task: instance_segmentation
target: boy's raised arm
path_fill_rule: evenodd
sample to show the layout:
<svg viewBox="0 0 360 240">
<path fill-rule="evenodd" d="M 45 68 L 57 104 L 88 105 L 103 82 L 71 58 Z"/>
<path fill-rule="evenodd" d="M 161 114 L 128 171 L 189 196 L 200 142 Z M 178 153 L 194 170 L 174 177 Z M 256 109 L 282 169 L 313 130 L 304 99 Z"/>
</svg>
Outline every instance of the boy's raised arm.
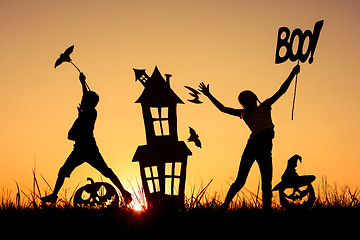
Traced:
<svg viewBox="0 0 360 240">
<path fill-rule="evenodd" d="M 271 105 L 277 101 L 288 89 L 292 81 L 296 74 L 297 75 L 300 71 L 300 66 L 298 63 L 292 70 L 288 77 L 285 81 L 281 86 L 279 90 L 271 97 L 269 98 L 269 102 Z"/>
<path fill-rule="evenodd" d="M 79 112 L 80 113 L 82 109 L 84 98 L 85 94 L 89 91 L 88 90 L 86 86 L 86 81 L 85 83 L 86 78 L 84 74 L 81 72 L 79 76 L 79 79 L 81 83 L 82 87 L 83 96 L 82 97 L 81 102 L 77 108 Z"/>
<path fill-rule="evenodd" d="M 213 104 L 222 112 L 235 116 L 240 116 L 240 111 L 239 109 L 235 109 L 228 107 L 226 107 L 220 102 L 210 93 L 209 89 L 209 85 L 206 86 L 203 82 L 199 84 L 200 89 L 199 90 L 206 96 L 210 99 Z"/>
<path fill-rule="evenodd" d="M 82 87 L 83 94 L 84 94 L 89 91 L 87 90 L 89 89 L 87 89 L 85 81 L 86 79 L 85 75 L 81 72 L 79 76 L 79 79 L 81 83 Z"/>
</svg>

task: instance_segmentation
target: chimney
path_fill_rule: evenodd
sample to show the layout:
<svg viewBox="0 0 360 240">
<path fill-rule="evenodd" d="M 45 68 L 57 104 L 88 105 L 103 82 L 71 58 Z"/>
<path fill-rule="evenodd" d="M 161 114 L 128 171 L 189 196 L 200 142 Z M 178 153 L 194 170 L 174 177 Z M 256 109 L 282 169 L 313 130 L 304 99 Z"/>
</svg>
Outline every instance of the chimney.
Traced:
<svg viewBox="0 0 360 240">
<path fill-rule="evenodd" d="M 172 74 L 165 74 L 166 80 L 166 82 L 170 88 L 170 76 L 171 78 Z"/>
</svg>

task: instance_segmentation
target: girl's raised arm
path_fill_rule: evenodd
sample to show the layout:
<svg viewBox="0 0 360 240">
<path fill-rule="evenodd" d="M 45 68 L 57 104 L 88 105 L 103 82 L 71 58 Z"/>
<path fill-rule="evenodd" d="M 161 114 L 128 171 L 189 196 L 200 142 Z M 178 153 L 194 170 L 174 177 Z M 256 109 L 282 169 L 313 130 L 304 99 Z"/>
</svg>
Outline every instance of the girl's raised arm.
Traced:
<svg viewBox="0 0 360 240">
<path fill-rule="evenodd" d="M 281 86 L 279 90 L 271 97 L 268 100 L 270 104 L 271 105 L 277 101 L 288 89 L 292 81 L 296 74 L 297 75 L 300 71 L 300 66 L 298 63 L 292 70 L 288 77 L 285 81 Z"/>
</svg>

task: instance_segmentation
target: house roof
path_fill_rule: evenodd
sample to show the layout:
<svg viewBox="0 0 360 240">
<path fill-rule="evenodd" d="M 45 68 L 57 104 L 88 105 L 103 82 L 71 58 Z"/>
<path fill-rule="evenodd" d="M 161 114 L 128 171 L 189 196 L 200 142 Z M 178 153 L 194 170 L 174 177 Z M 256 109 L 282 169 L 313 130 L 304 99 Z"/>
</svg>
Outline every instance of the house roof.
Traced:
<svg viewBox="0 0 360 240">
<path fill-rule="evenodd" d="M 161 74 L 156 66 L 153 72 L 151 77 L 146 81 L 145 87 L 142 93 L 138 99 L 137 99 L 136 103 L 143 103 L 153 105 L 166 105 L 180 103 L 184 103 L 175 93 L 170 87 L 170 84 L 165 81 Z"/>
<path fill-rule="evenodd" d="M 164 142 L 163 144 L 149 145 L 144 145 L 138 146 L 137 150 L 136 151 L 132 160 L 132 162 L 145 161 L 172 161 L 178 158 L 186 157 L 187 156 L 192 155 L 192 153 L 186 145 L 184 141 L 178 141 L 176 142 Z"/>
</svg>

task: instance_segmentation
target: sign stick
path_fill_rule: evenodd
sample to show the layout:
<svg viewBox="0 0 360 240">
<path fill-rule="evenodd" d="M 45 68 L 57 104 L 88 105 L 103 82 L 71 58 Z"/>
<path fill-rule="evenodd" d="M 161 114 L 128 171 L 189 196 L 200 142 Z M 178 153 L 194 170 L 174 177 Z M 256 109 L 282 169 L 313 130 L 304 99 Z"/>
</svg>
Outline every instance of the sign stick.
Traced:
<svg viewBox="0 0 360 240">
<path fill-rule="evenodd" d="M 295 83 L 294 94 L 293 99 L 292 112 L 292 116 L 291 120 L 293 120 L 294 112 L 295 102 L 296 92 L 297 86 L 297 82 L 298 74 L 296 74 Z M 299 59 L 297 64 L 299 65 Z"/>
</svg>

